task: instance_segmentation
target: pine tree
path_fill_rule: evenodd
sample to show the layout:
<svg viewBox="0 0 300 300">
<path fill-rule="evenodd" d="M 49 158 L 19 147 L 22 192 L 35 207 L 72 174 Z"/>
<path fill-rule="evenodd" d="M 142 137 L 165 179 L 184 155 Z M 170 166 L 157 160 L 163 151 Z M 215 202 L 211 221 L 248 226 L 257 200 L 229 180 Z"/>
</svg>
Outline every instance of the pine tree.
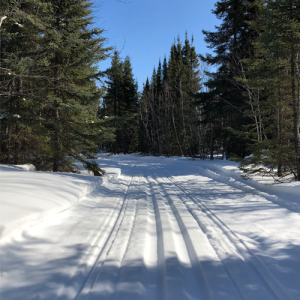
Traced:
<svg viewBox="0 0 300 300">
<path fill-rule="evenodd" d="M 1 155 L 3 160 L 12 157 L 17 160 L 17 155 L 11 153 L 11 144 L 12 137 L 19 140 L 25 131 L 29 132 L 16 153 L 20 153 L 21 147 L 29 160 L 41 169 L 51 169 L 55 171 L 74 171 L 74 161 L 79 160 L 96 175 L 100 175 L 102 171 L 94 161 L 88 161 L 84 158 L 92 158 L 97 149 L 98 145 L 103 138 L 111 138 L 111 134 L 99 134 L 105 130 L 103 121 L 97 120 L 97 108 L 102 92 L 96 85 L 95 80 L 100 79 L 104 74 L 97 69 L 96 64 L 105 58 L 105 52 L 109 50 L 102 46 L 105 40 L 102 36 L 103 30 L 95 28 L 89 29 L 92 22 L 90 15 L 91 2 L 87 1 L 56 1 L 48 2 L 36 1 L 22 2 L 18 8 L 16 16 L 23 16 L 17 21 L 18 27 L 17 34 L 19 39 L 8 39 L 1 57 L 1 66 L 8 66 L 12 71 L 13 77 L 1 76 L 1 91 L 4 95 L 4 109 L 11 108 L 9 115 L 20 111 L 20 107 L 26 107 L 20 115 L 15 132 L 11 123 L 2 127 L 2 132 L 8 133 L 5 137 L 8 141 L 1 141 L 2 151 Z M 15 32 L 11 26 L 12 22 L 2 23 L 2 30 L 11 36 Z M 7 19 L 14 19 L 15 12 L 12 11 Z M 13 86 L 13 90 L 8 94 L 9 86 Z"/>
<path fill-rule="evenodd" d="M 215 32 L 203 31 L 208 47 L 214 49 L 214 54 L 208 54 L 200 58 L 209 65 L 217 67 L 217 71 L 209 73 L 210 78 L 206 84 L 209 92 L 201 93 L 197 96 L 201 99 L 198 103 L 202 108 L 202 125 L 211 127 L 209 141 L 211 159 L 214 148 L 243 156 L 246 154 L 246 139 L 236 134 L 239 131 L 243 131 L 245 126 L 252 122 L 251 119 L 257 117 L 253 111 L 251 118 L 244 116 L 243 111 L 249 107 L 249 100 L 251 103 L 245 88 L 240 85 L 235 78 L 243 76 L 243 59 L 250 57 L 254 51 L 251 42 L 257 33 L 249 27 L 248 21 L 255 19 L 257 10 L 256 6 L 249 5 L 256 1 L 228 0 L 217 1 L 213 12 L 222 22 Z"/>
<path fill-rule="evenodd" d="M 30 162 L 40 154 L 40 152 L 46 150 L 48 139 L 44 128 L 41 123 L 40 111 L 42 106 L 40 102 L 40 98 L 42 94 L 41 81 L 43 81 L 43 76 L 39 70 L 45 65 L 43 53 L 43 49 L 39 46 L 41 38 L 40 32 L 45 30 L 43 20 L 50 10 L 49 5 L 40 1 L 35 1 L 35 3 L 19 1 L 1 1 L 0 6 L 1 16 L 6 16 L 1 25 L 0 83 L 1 127 L 1 151 L 0 158 L 2 163 L 19 163 Z"/>
<path fill-rule="evenodd" d="M 116 50 L 112 58 L 111 66 L 106 72 L 107 77 L 106 84 L 108 85 L 107 92 L 104 98 L 103 108 L 106 116 L 121 116 L 120 103 L 122 102 L 123 92 L 122 88 L 123 84 L 123 63 L 120 59 L 119 54 Z"/>
<path fill-rule="evenodd" d="M 115 141 L 106 149 L 114 153 L 131 153 L 137 149 L 137 134 L 138 123 L 137 119 L 138 109 L 137 105 L 138 99 L 138 88 L 133 76 L 131 63 L 129 57 L 125 58 L 124 62 L 121 60 L 117 51 L 115 51 L 112 61 L 111 67 L 107 71 L 108 80 L 106 81 L 107 85 L 107 91 L 102 106 L 102 115 L 109 117 L 115 117 L 113 122 L 115 129 Z"/>
</svg>

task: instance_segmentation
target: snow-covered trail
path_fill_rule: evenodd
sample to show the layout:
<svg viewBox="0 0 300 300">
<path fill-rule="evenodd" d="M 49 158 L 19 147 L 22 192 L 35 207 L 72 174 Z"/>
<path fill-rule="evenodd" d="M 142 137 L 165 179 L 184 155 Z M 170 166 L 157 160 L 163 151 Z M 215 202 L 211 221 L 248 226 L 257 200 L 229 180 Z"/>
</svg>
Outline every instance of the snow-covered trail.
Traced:
<svg viewBox="0 0 300 300">
<path fill-rule="evenodd" d="M 121 169 L 121 176 L 111 178 L 76 205 L 38 225 L 12 235 L 0 242 L 1 266 L 1 290 L 0 299 L 90 299 L 112 299 L 183 300 L 187 299 L 212 300 L 279 300 L 300 299 L 300 215 L 271 202 L 272 197 L 241 184 L 221 179 L 212 172 L 199 168 L 190 161 L 184 165 L 158 158 L 146 158 L 134 156 L 101 156 L 99 163 L 105 167 L 116 167 Z"/>
</svg>

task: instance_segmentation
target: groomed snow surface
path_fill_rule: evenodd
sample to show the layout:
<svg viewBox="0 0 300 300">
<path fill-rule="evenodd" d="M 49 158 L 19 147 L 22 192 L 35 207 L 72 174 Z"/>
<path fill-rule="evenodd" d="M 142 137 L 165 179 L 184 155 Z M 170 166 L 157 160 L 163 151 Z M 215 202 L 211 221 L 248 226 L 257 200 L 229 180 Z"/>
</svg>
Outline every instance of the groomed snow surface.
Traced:
<svg viewBox="0 0 300 300">
<path fill-rule="evenodd" d="M 20 166 L 1 166 L 0 173 L 0 265 L 0 300 L 76 299 L 135 300 L 139 299 L 156 300 L 285 300 L 300 300 L 300 187 L 298 183 L 275 184 L 265 178 L 256 178 L 250 181 L 241 181 L 236 163 L 224 161 L 195 161 L 185 158 L 144 157 L 136 155 L 126 155 L 110 156 L 101 153 L 98 160 L 100 166 L 107 170 L 107 174 L 102 178 L 75 174 L 36 172 Z"/>
</svg>

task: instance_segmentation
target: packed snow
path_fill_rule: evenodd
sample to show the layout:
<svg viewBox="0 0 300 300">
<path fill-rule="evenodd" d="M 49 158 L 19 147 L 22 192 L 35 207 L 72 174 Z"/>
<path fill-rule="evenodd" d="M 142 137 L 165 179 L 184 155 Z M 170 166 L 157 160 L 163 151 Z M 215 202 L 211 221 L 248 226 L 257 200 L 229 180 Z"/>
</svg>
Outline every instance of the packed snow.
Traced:
<svg viewBox="0 0 300 300">
<path fill-rule="evenodd" d="M 131 155 L 115 155 L 99 154 L 97 163 L 108 172 L 103 178 L 77 174 L 37 172 L 29 165 L 22 166 L 0 165 L 0 219 L 1 299 L 52 299 L 114 299 L 183 300 L 187 299 L 202 300 L 275 300 L 300 299 L 300 185 L 296 182 L 281 184 L 275 183 L 269 178 L 256 177 L 248 181 L 242 181 L 236 163 L 222 160 L 202 161 L 178 157 L 171 158 Z"/>
</svg>

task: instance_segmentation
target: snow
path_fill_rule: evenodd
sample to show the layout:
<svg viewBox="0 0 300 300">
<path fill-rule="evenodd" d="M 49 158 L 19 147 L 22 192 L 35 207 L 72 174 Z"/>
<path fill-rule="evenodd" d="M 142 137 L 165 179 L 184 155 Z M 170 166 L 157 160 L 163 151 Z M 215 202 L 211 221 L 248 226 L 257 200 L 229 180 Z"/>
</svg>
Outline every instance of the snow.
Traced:
<svg viewBox="0 0 300 300">
<path fill-rule="evenodd" d="M 36 169 L 34 165 L 29 163 L 22 165 L 14 165 L 14 168 L 23 170 L 32 171 L 36 171 Z"/>
<path fill-rule="evenodd" d="M 35 167 L 31 164 L 17 166 L 7 165 L 0 165 L 0 180 L 1 184 L 0 195 L 1 202 L 0 217 L 0 238 L 5 237 L 15 230 L 35 225 L 48 218 L 69 208 L 78 202 L 87 194 L 94 190 L 103 180 L 98 178 L 64 173 L 56 174 L 44 172 L 25 172 L 35 170 Z"/>
<path fill-rule="evenodd" d="M 0 218 L 5 234 L 0 241 L 1 275 L 0 286 L 2 299 L 114 299 L 183 300 L 187 299 L 204 300 L 275 300 L 300 299 L 300 220 L 299 209 L 300 183 L 276 184 L 269 179 L 256 177 L 249 181 L 242 181 L 236 163 L 228 161 L 202 161 L 179 157 L 172 158 L 131 155 L 109 155 L 100 153 L 97 161 L 108 173 L 101 179 L 85 175 L 27 171 L 29 167 L 2 165 L 0 175 L 1 184 L 0 195 Z"/>
</svg>

